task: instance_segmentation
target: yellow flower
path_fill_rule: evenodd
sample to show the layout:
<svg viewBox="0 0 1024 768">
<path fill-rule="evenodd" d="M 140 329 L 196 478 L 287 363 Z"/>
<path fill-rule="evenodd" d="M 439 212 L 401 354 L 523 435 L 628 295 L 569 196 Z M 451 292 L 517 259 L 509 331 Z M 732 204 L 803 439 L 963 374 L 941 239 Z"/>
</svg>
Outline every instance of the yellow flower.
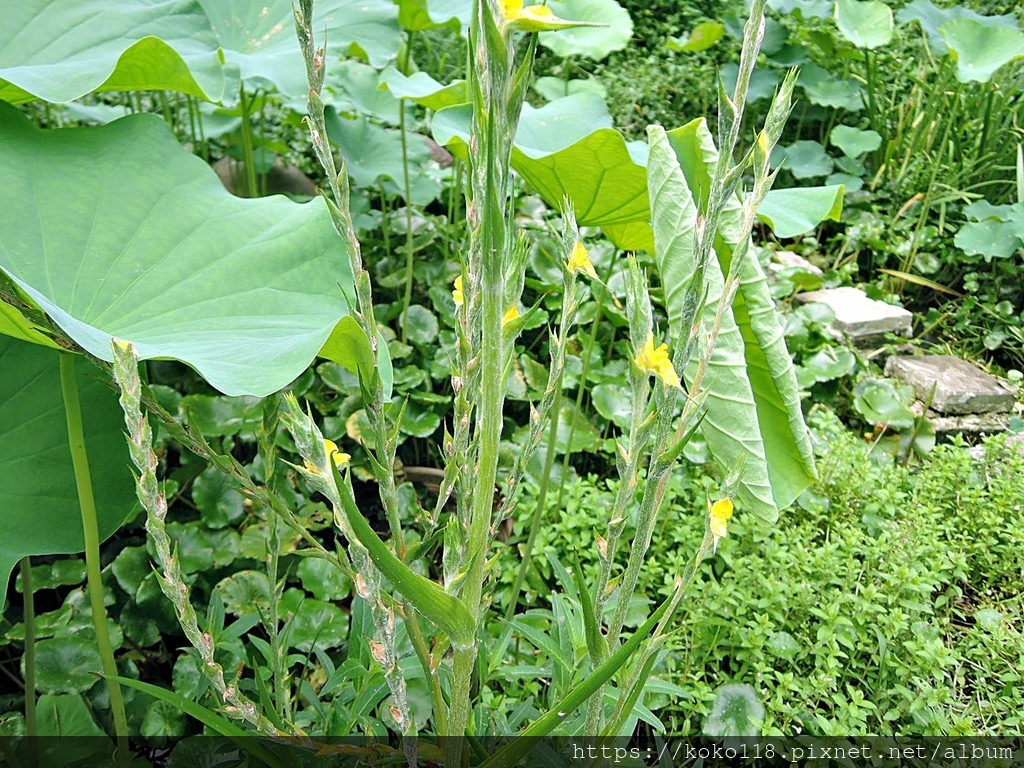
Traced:
<svg viewBox="0 0 1024 768">
<path fill-rule="evenodd" d="M 567 265 L 568 270 L 572 273 L 583 272 L 593 279 L 599 279 L 596 271 L 589 257 L 589 252 L 580 241 L 577 240 L 570 255 Z"/>
<path fill-rule="evenodd" d="M 681 388 L 681 383 L 669 357 L 667 344 L 662 344 L 655 349 L 653 335 L 651 334 L 644 346 L 636 356 L 635 361 L 638 367 L 645 372 L 656 375 L 667 386 Z"/>
<path fill-rule="evenodd" d="M 504 315 L 502 321 L 502 325 L 504 326 L 520 317 L 520 314 L 516 306 L 513 305 Z"/>
<path fill-rule="evenodd" d="M 543 24 L 555 18 L 552 10 L 546 6 L 540 5 L 523 6 L 523 0 L 502 0 L 501 4 L 503 16 L 507 22 L 535 22 Z"/>
<path fill-rule="evenodd" d="M 456 311 L 464 305 L 463 284 L 462 276 L 461 274 L 455 278 L 454 285 L 454 289 L 452 293 L 453 299 L 455 303 Z"/>
<path fill-rule="evenodd" d="M 710 526 L 713 537 L 714 550 L 717 551 L 717 545 L 719 540 L 727 536 L 727 529 L 728 521 L 732 516 L 734 507 L 731 498 L 727 497 L 710 504 L 709 503 Z"/>
<path fill-rule="evenodd" d="M 340 468 L 347 464 L 351 459 L 350 454 L 341 451 L 335 443 L 328 439 L 324 439 L 323 444 L 326 456 L 329 461 L 333 460 L 334 464 Z M 312 473 L 325 475 L 329 474 L 329 464 L 323 469 L 328 471 L 324 471 L 317 467 L 307 460 L 305 463 L 306 470 Z"/>
</svg>

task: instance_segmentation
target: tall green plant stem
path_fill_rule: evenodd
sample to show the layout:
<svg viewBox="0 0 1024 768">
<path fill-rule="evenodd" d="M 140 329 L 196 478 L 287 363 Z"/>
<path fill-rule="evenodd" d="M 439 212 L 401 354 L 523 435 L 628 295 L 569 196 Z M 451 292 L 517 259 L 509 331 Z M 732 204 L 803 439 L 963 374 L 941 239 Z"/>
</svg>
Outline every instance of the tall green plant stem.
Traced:
<svg viewBox="0 0 1024 768">
<path fill-rule="evenodd" d="M 505 276 L 507 249 L 506 217 L 508 168 L 517 112 L 511 72 L 512 44 L 498 29 L 491 0 L 475 0 L 471 27 L 469 51 L 470 85 L 473 99 L 473 121 L 470 148 L 472 197 L 469 207 L 471 279 L 477 283 L 467 287 L 477 298 L 481 316 L 480 346 L 476 362 L 480 367 L 479 399 L 476 404 L 475 438 L 477 446 L 473 500 L 466 550 L 469 560 L 461 599 L 478 627 L 483 610 L 481 603 L 492 514 L 505 389 L 503 328 Z M 472 647 L 454 649 L 452 694 L 447 735 L 457 737 L 448 756 L 454 766 L 460 762 L 470 707 L 469 699 L 476 649 Z"/>
<path fill-rule="evenodd" d="M 98 522 L 85 441 L 81 409 L 73 354 L 66 352 L 59 352 L 59 368 L 69 441 L 83 527 L 86 559 L 87 586 L 99 653 L 108 691 L 117 742 L 117 758 L 119 768 L 128 768 L 130 761 L 127 723 L 122 692 L 119 684 L 110 678 L 118 675 L 108 628 L 104 602 L 100 558 L 100 546 Z"/>
<path fill-rule="evenodd" d="M 413 235 L 413 220 L 411 194 L 411 177 L 408 158 L 408 141 L 406 119 L 405 101 L 400 99 L 399 108 L 400 134 L 401 144 L 406 220 L 406 279 L 403 298 L 403 305 L 400 325 L 401 329 L 401 341 L 405 343 L 407 336 L 407 318 L 410 305 L 413 285 L 414 248 Z M 410 55 L 414 32 L 409 31 L 401 70 L 403 75 L 408 75 Z"/>
<path fill-rule="evenodd" d="M 24 599 L 24 627 L 25 635 L 23 659 L 25 692 L 25 715 L 26 731 L 29 737 L 29 760 L 31 768 L 38 766 L 38 756 L 34 737 L 38 735 L 36 699 L 36 683 L 35 642 L 36 638 L 34 592 L 30 557 L 26 556 L 20 562 L 20 569 Z"/>
<path fill-rule="evenodd" d="M 247 194 L 251 198 L 258 197 L 258 190 L 255 166 L 251 121 L 249 115 L 249 107 L 250 103 L 247 99 L 244 85 L 241 85 L 239 91 L 239 106 L 241 110 L 242 129 L 241 133 Z"/>
<path fill-rule="evenodd" d="M 551 471 L 553 467 L 562 396 L 562 388 L 560 380 L 551 413 L 555 414 L 550 423 L 542 477 L 538 492 L 536 506 L 531 521 L 528 535 L 522 555 L 522 559 L 512 589 L 505 617 L 507 621 L 511 620 L 515 613 L 522 587 L 531 564 L 532 553 L 546 506 L 546 497 L 550 482 Z M 569 445 L 572 439 L 570 434 Z"/>
</svg>

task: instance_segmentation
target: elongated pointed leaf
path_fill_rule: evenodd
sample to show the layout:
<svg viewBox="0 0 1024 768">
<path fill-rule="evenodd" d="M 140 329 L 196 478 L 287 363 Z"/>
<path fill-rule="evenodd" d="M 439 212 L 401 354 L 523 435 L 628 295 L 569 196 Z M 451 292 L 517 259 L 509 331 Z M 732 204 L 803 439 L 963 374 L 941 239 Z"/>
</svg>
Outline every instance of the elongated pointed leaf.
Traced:
<svg viewBox="0 0 1024 768">
<path fill-rule="evenodd" d="M 58 349 L 58 345 L 36 329 L 32 325 L 15 307 L 0 301 L 0 334 L 12 337 L 51 348 Z"/>
<path fill-rule="evenodd" d="M 507 768 L 512 766 L 536 744 L 535 739 L 548 735 L 570 714 L 584 703 L 619 671 L 653 631 L 673 602 L 671 596 L 603 663 L 571 691 L 553 708 L 532 723 L 516 738 L 480 764 L 479 768 Z"/>
<path fill-rule="evenodd" d="M 802 416 L 794 371 L 768 285 L 757 261 L 748 254 L 740 274 L 740 289 L 732 308 L 725 312 L 718 341 L 703 383 L 708 389 L 706 418 L 700 426 L 715 457 L 729 470 L 744 456 L 744 466 L 738 494 L 748 509 L 767 521 L 775 521 L 779 510 L 789 505 L 814 479 L 813 455 Z M 703 119 L 666 134 L 662 129 L 652 129 L 649 174 L 657 259 L 666 291 L 666 304 L 675 336 L 679 334 L 686 286 L 695 269 L 694 233 L 697 211 L 704 207 L 717 152 Z M 715 248 L 716 260 L 709 264 L 705 280 L 708 290 L 704 319 L 710 325 L 722 295 L 724 276 L 739 238 L 739 203 L 734 198 L 724 211 Z M 692 381 L 697 367 L 694 358 L 683 373 L 688 382 Z"/>
<path fill-rule="evenodd" d="M 0 208 L 0 267 L 80 345 L 99 358 L 109 360 L 112 335 L 135 344 L 141 358 L 179 359 L 197 369 L 211 384 L 227 394 L 266 395 L 287 385 L 313 360 L 349 307 L 341 292 L 352 293 L 352 276 L 342 244 L 321 199 L 301 206 L 282 197 L 242 200 L 227 193 L 211 169 L 179 146 L 164 123 L 151 115 L 130 116 L 101 127 L 41 132 L 10 106 L 0 104 L 0 188 L 15 191 Z"/>
<path fill-rule="evenodd" d="M 8 578 L 16 562 L 26 555 L 77 553 L 84 550 L 84 536 L 67 432 L 59 374 L 58 351 L 0 335 L 0 541 L 0 609 L 2 613 Z M 76 367 L 92 481 L 96 499 L 100 538 L 105 539 L 118 529 L 135 505 L 134 483 L 116 393 L 102 382 L 106 375 L 80 359 Z"/>
<path fill-rule="evenodd" d="M 333 472 L 345 515 L 360 544 L 367 549 L 374 564 L 392 584 L 396 590 L 422 614 L 449 635 L 454 646 L 465 649 L 472 646 L 475 636 L 475 623 L 462 601 L 446 593 L 440 585 L 415 572 L 406 564 L 397 558 L 375 532 L 357 508 L 350 485 L 341 475 L 331 456 L 327 458 Z"/>
<path fill-rule="evenodd" d="M 5 3 L 0 26 L 0 100 L 17 103 L 39 98 L 51 102 L 66 103 L 94 91 L 131 90 L 168 90 L 191 94 L 205 100 L 218 101 L 237 92 L 238 76 L 237 67 L 224 68 L 218 52 L 219 43 L 201 6 L 194 0 L 154 0 L 142 4 L 133 0 L 31 0 Z"/>
</svg>

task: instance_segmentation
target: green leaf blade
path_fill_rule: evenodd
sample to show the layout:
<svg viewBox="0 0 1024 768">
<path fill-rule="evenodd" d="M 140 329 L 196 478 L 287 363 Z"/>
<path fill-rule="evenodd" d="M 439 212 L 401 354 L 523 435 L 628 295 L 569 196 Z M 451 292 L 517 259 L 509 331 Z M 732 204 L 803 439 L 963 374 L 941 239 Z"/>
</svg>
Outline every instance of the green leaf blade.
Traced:
<svg viewBox="0 0 1024 768">
<path fill-rule="evenodd" d="M 129 90 L 171 90 L 190 94 L 205 100 L 219 101 L 237 89 L 237 70 L 223 66 L 218 55 L 218 42 L 201 7 L 190 0 L 162 0 L 150 3 L 115 0 L 108 1 L 52 0 L 45 2 L 14 3 L 4 10 L 4 24 L 0 32 L 0 99 L 16 104 L 37 98 L 56 103 L 67 103 L 94 91 Z"/>
<path fill-rule="evenodd" d="M 765 277 L 757 261 L 748 254 L 741 269 L 739 290 L 732 308 L 724 313 L 718 340 L 705 377 L 707 414 L 700 427 L 715 458 L 729 471 L 743 458 L 744 468 L 737 494 L 745 507 L 767 522 L 775 522 L 781 509 L 789 505 L 815 478 L 812 449 L 802 416 L 795 374 Z M 684 197 L 664 198 L 659 194 L 655 169 L 673 166 L 672 152 L 684 182 L 699 209 L 703 206 L 717 152 L 704 120 L 698 120 L 664 135 L 667 141 L 652 141 L 649 165 L 657 260 L 666 285 L 693 273 L 693 266 L 682 269 L 672 262 L 676 255 L 669 249 L 678 205 L 689 207 Z M 704 310 L 704 324 L 711 323 L 722 295 L 725 271 L 739 242 L 739 202 L 734 199 L 726 203 L 715 248 L 716 258 L 708 266 L 705 278 L 708 294 Z M 675 336 L 681 332 L 684 292 L 667 289 L 666 304 Z M 684 378 L 692 383 L 698 361 L 694 357 L 684 371 Z"/>
<path fill-rule="evenodd" d="M 109 361 L 112 336 L 134 343 L 141 359 L 176 359 L 189 364 L 225 394 L 266 395 L 287 385 L 312 361 L 350 305 L 353 279 L 346 255 L 322 199 L 301 206 L 281 197 L 241 200 L 226 192 L 210 168 L 179 146 L 163 122 L 150 115 L 130 116 L 101 127 L 40 132 L 12 108 L 0 104 L 0 185 L 32 192 L 14 197 L 0 212 L 0 267 L 84 349 Z"/>
<path fill-rule="evenodd" d="M 58 368 L 58 352 L 6 336 L 0 336 L 0 479 L 0 588 L 0 612 L 3 606 L 8 578 L 17 561 L 28 555 L 70 554 L 84 551 L 85 544 L 65 420 Z M 77 367 L 85 433 L 96 500 L 100 539 L 106 539 L 118 529 L 135 505 L 135 489 L 127 447 L 123 435 L 123 418 L 114 392 L 103 384 L 103 373 L 81 361 Z"/>
</svg>

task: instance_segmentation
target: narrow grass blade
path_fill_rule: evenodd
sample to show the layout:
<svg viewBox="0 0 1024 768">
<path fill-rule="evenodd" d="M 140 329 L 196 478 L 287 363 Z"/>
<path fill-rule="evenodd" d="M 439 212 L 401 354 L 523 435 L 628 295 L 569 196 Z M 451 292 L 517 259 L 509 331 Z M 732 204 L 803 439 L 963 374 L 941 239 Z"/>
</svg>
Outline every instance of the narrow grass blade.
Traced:
<svg viewBox="0 0 1024 768">
<path fill-rule="evenodd" d="M 535 739 L 548 735 L 572 712 L 584 703 L 614 675 L 638 649 L 672 605 L 673 599 L 669 597 L 625 643 L 581 683 L 560 701 L 558 705 L 540 717 L 522 732 L 519 736 L 482 763 L 478 768 L 510 768 L 529 751 Z"/>
<path fill-rule="evenodd" d="M 258 734 L 240 728 L 211 710 L 192 701 L 173 691 L 140 681 L 119 676 L 109 677 L 124 686 L 133 688 L 180 709 L 217 733 L 231 739 L 243 750 L 272 768 L 295 768 L 291 764 L 258 743 Z"/>
</svg>

